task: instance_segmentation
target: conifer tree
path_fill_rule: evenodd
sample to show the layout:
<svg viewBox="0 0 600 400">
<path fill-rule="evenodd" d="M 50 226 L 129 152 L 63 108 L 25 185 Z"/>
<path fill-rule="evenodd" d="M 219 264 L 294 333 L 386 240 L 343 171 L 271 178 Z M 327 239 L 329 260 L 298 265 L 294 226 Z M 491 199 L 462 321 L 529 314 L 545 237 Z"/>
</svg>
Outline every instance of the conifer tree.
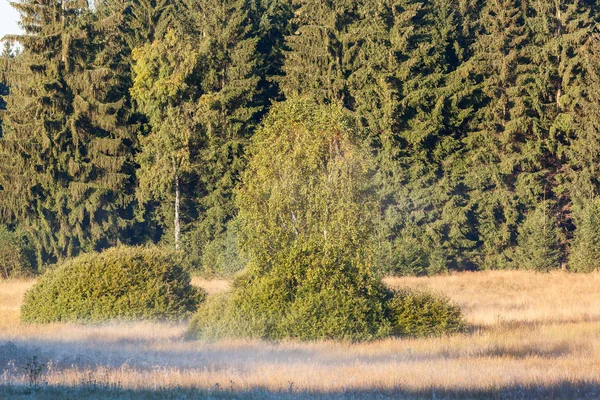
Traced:
<svg viewBox="0 0 600 400">
<path fill-rule="evenodd" d="M 586 204 L 592 202 L 600 194 L 597 179 L 598 148 L 600 131 L 598 120 L 600 113 L 600 93 L 597 85 L 600 73 L 600 53 L 598 49 L 600 42 L 597 26 L 599 15 L 598 7 L 582 1 L 562 4 L 558 17 L 560 36 L 556 39 L 559 89 L 557 93 L 557 102 L 558 114 L 551 127 L 551 134 L 561 146 L 560 158 L 556 168 L 557 192 L 561 202 L 563 229 L 570 233 L 575 209 L 587 208 Z"/>
<path fill-rule="evenodd" d="M 283 68 L 285 75 L 281 78 L 280 86 L 285 96 L 309 95 L 321 102 L 333 102 L 345 105 L 349 100 L 346 80 L 348 73 L 345 63 L 349 26 L 355 21 L 359 2 L 347 0 L 342 0 L 335 2 L 324 2 L 316 0 L 303 0 L 294 3 L 294 17 L 292 21 L 292 35 L 288 36 L 286 41 L 289 48 Z"/>
<path fill-rule="evenodd" d="M 2 161 L 2 190 L 0 197 L 3 218 L 13 224 L 17 223 L 34 238 L 39 261 L 50 262 L 76 254 L 82 250 L 94 250 L 117 243 L 127 216 L 123 214 L 130 202 L 131 173 L 128 169 L 127 135 L 117 128 L 119 118 L 119 100 L 113 98 L 113 87 L 107 79 L 106 69 L 96 65 L 97 45 L 92 16 L 85 1 L 66 0 L 57 7 L 55 2 L 24 0 L 13 4 L 21 13 L 21 23 L 26 34 L 15 37 L 23 47 L 23 53 L 8 77 L 12 84 L 6 117 L 6 130 L 0 146 Z"/>
<path fill-rule="evenodd" d="M 14 57 L 10 42 L 6 41 L 4 44 L 3 50 L 0 56 L 0 139 L 2 136 L 2 115 L 6 108 L 6 102 L 5 98 L 9 93 L 9 86 L 7 80 L 7 74 L 10 60 Z"/>
<path fill-rule="evenodd" d="M 522 124 L 516 122 L 525 111 L 523 97 L 524 90 L 519 86 L 518 77 L 524 67 L 521 63 L 523 44 L 528 41 L 525 35 L 524 16 L 519 2 L 512 0 L 487 1 L 481 14 L 480 25 L 482 29 L 473 45 L 472 66 L 476 75 L 481 82 L 474 118 L 468 135 L 464 138 L 465 160 L 464 183 L 469 189 L 470 200 L 474 211 L 478 239 L 481 244 L 473 258 L 475 263 L 482 268 L 505 268 L 509 266 L 511 252 L 516 240 L 516 232 L 520 217 L 519 208 L 521 204 L 512 184 L 520 171 L 517 157 L 520 152 L 515 139 Z"/>
<path fill-rule="evenodd" d="M 292 0 L 261 0 L 245 3 L 249 8 L 248 18 L 255 26 L 251 35 L 257 37 L 256 50 L 257 54 L 256 59 L 257 73 L 259 77 L 258 94 L 255 99 L 262 109 L 255 119 L 260 120 L 273 102 L 283 98 L 279 85 L 279 81 L 284 74 L 283 69 L 285 58 L 285 38 L 291 34 L 291 22 L 293 15 Z"/>
<path fill-rule="evenodd" d="M 252 18 L 250 3 L 246 0 L 205 0 L 198 3 L 194 13 L 196 17 L 196 30 L 205 32 L 201 44 L 202 79 L 200 83 L 201 94 L 198 99 L 198 106 L 195 117 L 202 135 L 203 145 L 199 155 L 203 162 L 199 165 L 201 192 L 199 198 L 199 219 L 194 231 L 196 243 L 203 245 L 215 240 L 223 240 L 227 224 L 236 214 L 233 198 L 233 191 L 245 166 L 243 155 L 245 146 L 257 125 L 258 116 L 262 114 L 266 105 L 259 97 L 259 68 L 262 61 L 257 50 L 258 40 L 257 21 Z"/>
<path fill-rule="evenodd" d="M 569 269 L 579 272 L 590 272 L 595 270 L 600 267 L 600 198 L 595 198 L 586 201 L 583 205 L 575 209 L 575 221 L 576 227 L 569 259 Z"/>
<path fill-rule="evenodd" d="M 530 9 L 525 19 L 528 35 L 527 58 L 530 62 L 525 73 L 521 74 L 520 79 L 528 79 L 528 112 L 531 117 L 530 134 L 526 136 L 522 147 L 531 175 L 521 173 L 518 177 L 522 194 L 539 192 L 538 199 L 554 199 L 559 226 L 563 232 L 562 236 L 568 238 L 573 226 L 572 194 L 565 184 L 567 178 L 565 173 L 569 168 L 565 164 L 572 138 L 578 134 L 577 122 L 581 107 L 587 102 L 581 91 L 583 82 L 582 77 L 587 56 L 584 48 L 597 24 L 594 19 L 593 7 L 589 2 L 581 1 L 569 2 L 558 0 L 553 2 L 534 2 L 527 4 Z M 567 243 L 562 241 L 563 252 L 567 250 Z"/>
<path fill-rule="evenodd" d="M 169 30 L 181 29 L 180 23 L 181 17 L 177 15 L 184 11 L 183 2 L 179 0 L 130 0 L 126 2 L 108 0 L 104 0 L 112 3 L 112 9 L 123 10 L 126 16 L 123 27 L 127 43 L 132 49 L 147 44 L 164 37 Z"/>
<path fill-rule="evenodd" d="M 450 1 L 440 0 L 421 4 L 411 22 L 412 32 L 405 40 L 399 42 L 398 56 L 402 62 L 396 73 L 397 82 L 401 82 L 400 101 L 395 138 L 396 146 L 391 148 L 390 156 L 398 165 L 387 184 L 391 205 L 386 212 L 386 224 L 389 230 L 388 237 L 392 242 L 388 268 L 399 273 L 433 273 L 452 268 L 468 268 L 469 258 L 465 255 L 476 245 L 471 235 L 470 208 L 460 178 L 460 162 L 461 140 L 467 133 L 472 110 L 471 98 L 474 88 L 468 68 L 468 29 L 466 34 L 459 28 L 468 23 L 470 17 Z M 407 23 L 401 18 L 397 22 L 402 26 Z"/>
<path fill-rule="evenodd" d="M 516 251 L 515 258 L 516 268 L 540 271 L 545 271 L 560 268 L 562 259 L 559 249 L 559 232 L 557 226 L 557 220 L 550 203 L 547 201 L 541 203 L 527 215 L 525 219 L 518 229 L 518 242 L 519 246 Z"/>
</svg>

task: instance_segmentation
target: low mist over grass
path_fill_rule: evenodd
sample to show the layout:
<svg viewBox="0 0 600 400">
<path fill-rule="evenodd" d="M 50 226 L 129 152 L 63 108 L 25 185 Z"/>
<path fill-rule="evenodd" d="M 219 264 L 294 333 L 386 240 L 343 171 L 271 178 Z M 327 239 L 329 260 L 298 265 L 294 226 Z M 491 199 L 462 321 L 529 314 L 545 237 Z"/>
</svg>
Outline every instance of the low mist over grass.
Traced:
<svg viewBox="0 0 600 400">
<path fill-rule="evenodd" d="M 0 281 L 0 397 L 31 398 L 59 398 L 63 396 L 93 398 L 258 398 L 441 398 L 592 398 L 600 394 L 600 380 L 596 367 L 600 361 L 600 294 L 597 289 L 600 283 L 600 274 L 580 275 L 558 272 L 547 274 L 497 271 L 478 273 L 464 273 L 432 278 L 389 278 L 384 281 L 391 288 L 409 287 L 437 291 L 446 295 L 462 308 L 469 327 L 467 332 L 458 335 L 419 339 L 389 339 L 359 344 L 324 342 L 305 343 L 286 341 L 278 343 L 255 340 L 190 341 L 183 339 L 186 326 L 182 324 L 139 323 L 86 326 L 69 324 L 23 325 L 19 322 L 18 306 L 19 300 L 34 281 Z M 29 377 L 22 368 L 34 357 L 47 366 L 41 374 L 38 388 L 30 388 Z M 227 282 L 196 279 L 210 294 L 228 290 Z"/>
</svg>

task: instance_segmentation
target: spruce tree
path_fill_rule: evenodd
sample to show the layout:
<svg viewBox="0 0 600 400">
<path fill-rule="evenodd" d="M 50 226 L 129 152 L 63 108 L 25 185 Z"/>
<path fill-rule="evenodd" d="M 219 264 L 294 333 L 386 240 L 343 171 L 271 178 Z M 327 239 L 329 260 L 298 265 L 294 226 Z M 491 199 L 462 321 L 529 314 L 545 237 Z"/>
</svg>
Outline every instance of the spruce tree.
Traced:
<svg viewBox="0 0 600 400">
<path fill-rule="evenodd" d="M 2 53 L 0 55 L 0 139 L 2 136 L 2 129 L 3 119 L 2 114 L 6 109 L 6 102 L 5 98 L 9 93 L 9 85 L 7 81 L 7 74 L 9 66 L 10 61 L 14 56 L 10 42 L 6 41 L 4 45 Z"/>
<path fill-rule="evenodd" d="M 260 98 L 260 86 L 259 68 L 262 61 L 261 56 L 257 51 L 258 40 L 257 21 L 252 18 L 250 4 L 247 0 L 205 0 L 197 4 L 199 8 L 195 10 L 197 27 L 205 31 L 201 46 L 203 50 L 200 55 L 203 65 L 202 80 L 200 84 L 201 94 L 198 100 L 198 108 L 195 117 L 203 138 L 203 146 L 199 156 L 203 161 L 199 168 L 202 191 L 199 201 L 200 207 L 200 217 L 195 229 L 196 243 L 208 243 L 214 240 L 223 240 L 227 224 L 234 216 L 236 212 L 233 200 L 233 191 L 245 166 L 244 147 L 252 135 L 257 124 L 257 119 L 264 111 L 266 104 Z"/>
<path fill-rule="evenodd" d="M 103 0 L 111 4 L 111 8 L 115 11 L 120 11 L 124 13 L 125 17 L 122 28 L 126 42 L 132 48 L 139 47 L 159 39 L 163 38 L 170 29 L 181 29 L 181 18 L 180 13 L 185 12 L 184 3 L 180 0 L 131 0 L 124 2 L 117 0 Z"/>
<path fill-rule="evenodd" d="M 283 69 L 285 74 L 280 81 L 280 86 L 285 96 L 309 95 L 323 103 L 333 102 L 344 105 L 349 101 L 347 83 L 346 52 L 348 48 L 348 28 L 357 18 L 358 1 L 342 0 L 335 2 L 324 2 L 316 0 L 303 0 L 294 3 L 294 17 L 292 21 L 292 34 L 286 38 L 288 49 Z"/>
<path fill-rule="evenodd" d="M 574 216 L 576 227 L 569 257 L 569 269 L 578 272 L 590 272 L 596 270 L 600 265 L 600 198 L 595 198 L 587 201 L 582 205 L 575 209 Z"/>
<path fill-rule="evenodd" d="M 517 158 L 520 152 L 515 139 L 519 137 L 517 130 L 521 125 L 513 122 L 524 112 L 522 90 L 517 82 L 519 74 L 523 67 L 520 63 L 523 44 L 527 42 L 522 9 L 518 0 L 488 1 L 482 10 L 480 23 L 481 29 L 473 46 L 472 69 L 481 82 L 476 105 L 475 115 L 468 134 L 463 141 L 465 147 L 464 156 L 465 160 L 464 183 L 469 189 L 470 200 L 475 214 L 476 232 L 480 245 L 473 257 L 474 262 L 481 268 L 505 268 L 509 266 L 511 252 L 516 242 L 516 235 L 520 217 L 519 208 L 523 206 L 514 189 L 513 183 L 520 172 Z"/>
<path fill-rule="evenodd" d="M 514 259 L 516 268 L 539 271 L 547 271 L 561 267 L 562 258 L 560 253 L 559 242 L 560 235 L 557 225 L 557 219 L 550 202 L 546 201 L 541 203 L 527 215 L 525 219 L 518 229 L 518 242 L 519 246 L 516 250 Z"/>
<path fill-rule="evenodd" d="M 95 250 L 117 243 L 127 218 L 126 211 L 129 207 L 131 178 L 128 135 L 116 127 L 119 120 L 119 99 L 115 99 L 105 66 L 97 65 L 98 38 L 95 34 L 92 15 L 85 1 L 66 0 L 58 5 L 54 2 L 25 0 L 13 4 L 21 13 L 21 23 L 26 34 L 15 37 L 23 47 L 23 52 L 9 75 L 11 86 L 5 122 L 6 130 L 0 146 L 2 161 L 0 202 L 3 218 L 13 224 L 18 224 L 33 236 L 39 261 L 52 262 L 85 251 Z"/>
<path fill-rule="evenodd" d="M 596 170 L 599 159 L 597 147 L 600 130 L 598 119 L 600 112 L 600 94 L 597 84 L 600 71 L 600 54 L 598 50 L 600 39 L 596 28 L 599 15 L 598 7 L 582 1 L 562 5 L 559 16 L 560 35 L 555 42 L 557 55 L 559 88 L 557 92 L 557 103 L 558 113 L 551 128 L 551 133 L 562 145 L 561 158 L 557 170 L 558 192 L 561 199 L 563 214 L 563 228 L 571 231 L 574 208 L 585 208 L 585 204 L 595 199 L 599 193 Z"/>
<path fill-rule="evenodd" d="M 386 213 L 387 236 L 391 242 L 388 260 L 390 270 L 400 273 L 435 273 L 443 270 L 470 267 L 468 254 L 475 244 L 471 229 L 471 210 L 459 173 L 464 167 L 459 156 L 462 149 L 461 141 L 467 133 L 472 111 L 472 99 L 474 87 L 468 67 L 469 54 L 468 29 L 470 16 L 450 1 L 440 0 L 421 4 L 411 22 L 412 33 L 399 43 L 398 56 L 402 62 L 396 73 L 396 80 L 401 83 L 400 99 L 395 138 L 396 146 L 390 148 L 388 159 L 393 159 L 397 166 L 388 176 L 389 206 Z M 402 26 L 407 23 L 401 18 L 397 22 Z"/>
<path fill-rule="evenodd" d="M 567 2 L 559 0 L 552 2 L 533 2 L 529 4 L 528 15 L 525 19 L 528 35 L 527 58 L 530 62 L 527 72 L 521 79 L 529 77 L 528 90 L 529 115 L 535 115 L 531 120 L 531 134 L 523 146 L 524 152 L 529 158 L 528 163 L 535 175 L 529 180 L 525 174 L 520 174 L 522 192 L 533 193 L 537 190 L 540 194 L 538 198 L 554 199 L 555 210 L 562 233 L 561 237 L 568 239 L 573 228 L 573 195 L 566 184 L 569 168 L 566 162 L 573 139 L 586 129 L 580 129 L 577 125 L 581 111 L 587 101 L 582 94 L 582 75 L 586 74 L 583 65 L 587 63 L 586 44 L 597 24 L 594 18 L 594 5 L 584 1 Z M 567 251 L 567 243 L 563 240 L 561 246 L 563 251 Z"/>
</svg>

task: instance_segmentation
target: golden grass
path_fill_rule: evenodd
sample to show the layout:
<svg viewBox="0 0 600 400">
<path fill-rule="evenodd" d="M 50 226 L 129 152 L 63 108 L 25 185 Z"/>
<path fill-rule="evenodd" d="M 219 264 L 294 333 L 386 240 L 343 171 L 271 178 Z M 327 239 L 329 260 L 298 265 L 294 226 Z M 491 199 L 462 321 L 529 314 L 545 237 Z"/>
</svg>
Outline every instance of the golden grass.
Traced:
<svg viewBox="0 0 600 400">
<path fill-rule="evenodd" d="M 36 281 L 30 280 L 0 280 L 0 332 L 4 333 L 12 329 L 17 329 L 20 315 L 19 310 L 24 294 Z"/>
<path fill-rule="evenodd" d="M 192 285 L 203 288 L 209 295 L 214 294 L 221 293 L 227 291 L 231 288 L 231 282 L 227 280 L 217 280 L 219 279 L 212 280 L 208 280 L 200 277 L 192 277 Z"/>
<path fill-rule="evenodd" d="M 524 271 L 489 271 L 485 272 L 470 272 L 430 278 L 413 277 L 387 278 L 384 282 L 390 287 L 395 288 L 406 286 L 442 292 L 459 304 L 469 322 L 473 324 L 489 325 L 509 321 L 518 321 L 539 322 L 600 320 L 600 273 L 584 274 L 575 274 L 559 271 L 548 273 L 539 273 Z"/>
<path fill-rule="evenodd" d="M 246 341 L 205 342 L 183 340 L 185 326 L 147 323 L 95 326 L 57 324 L 48 326 L 24 326 L 17 322 L 19 298 L 31 283 L 25 282 L 0 283 L 0 321 L 10 320 L 13 324 L 0 323 L 0 362 L 2 358 L 2 345 L 9 339 L 22 354 L 30 355 L 35 351 L 53 362 L 43 377 L 50 385 L 78 386 L 83 382 L 96 381 L 132 389 L 188 388 L 232 390 L 235 394 L 258 389 L 281 393 L 349 393 L 353 391 L 383 392 L 395 397 L 403 393 L 448 393 L 495 393 L 509 390 L 512 398 L 540 397 L 576 398 L 581 383 L 597 387 L 600 380 L 600 274 L 577 275 L 560 272 L 547 274 L 513 271 L 492 272 L 465 273 L 429 278 L 387 278 L 386 283 L 392 287 L 410 286 L 442 292 L 462 306 L 471 329 L 463 334 L 447 337 L 419 339 L 391 339 L 359 344 L 324 342 L 315 343 Z M 26 384 L 28 378 L 22 372 L 0 365 L 0 383 Z M 521 388 L 548 388 L 572 384 L 572 391 L 549 395 L 541 391 L 520 392 Z M 204 287 L 211 293 L 227 290 L 227 282 L 212 282 L 195 279 L 194 284 Z"/>
</svg>

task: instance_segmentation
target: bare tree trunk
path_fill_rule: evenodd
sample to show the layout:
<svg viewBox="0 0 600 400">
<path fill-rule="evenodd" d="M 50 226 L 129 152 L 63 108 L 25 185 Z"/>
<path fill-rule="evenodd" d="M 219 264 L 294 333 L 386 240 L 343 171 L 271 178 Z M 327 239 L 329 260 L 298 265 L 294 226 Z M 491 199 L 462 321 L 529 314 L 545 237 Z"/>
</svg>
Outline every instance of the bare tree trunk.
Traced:
<svg viewBox="0 0 600 400">
<path fill-rule="evenodd" d="M 561 50 L 562 51 L 561 45 L 562 25 L 562 14 L 560 8 L 561 4 L 560 0 L 556 0 L 556 9 L 557 31 L 557 47 L 558 69 L 560 75 Z M 559 77 L 559 82 L 558 87 L 556 93 L 556 100 L 557 108 L 560 113 L 561 110 L 560 101 L 562 94 L 562 77 Z"/>
<path fill-rule="evenodd" d="M 175 213 L 174 220 L 175 250 L 179 252 L 180 246 L 179 244 L 180 240 L 180 233 L 181 229 L 180 220 L 180 190 L 179 177 L 177 173 L 175 175 Z"/>
<path fill-rule="evenodd" d="M 66 4 L 67 0 L 62 0 L 61 5 L 61 11 L 62 9 L 61 17 L 61 21 L 62 31 L 61 33 L 63 36 L 66 28 L 65 26 L 65 22 Z M 64 37 L 62 38 L 61 53 L 61 60 L 63 64 L 65 63 L 66 59 L 65 54 L 64 41 Z"/>
</svg>

